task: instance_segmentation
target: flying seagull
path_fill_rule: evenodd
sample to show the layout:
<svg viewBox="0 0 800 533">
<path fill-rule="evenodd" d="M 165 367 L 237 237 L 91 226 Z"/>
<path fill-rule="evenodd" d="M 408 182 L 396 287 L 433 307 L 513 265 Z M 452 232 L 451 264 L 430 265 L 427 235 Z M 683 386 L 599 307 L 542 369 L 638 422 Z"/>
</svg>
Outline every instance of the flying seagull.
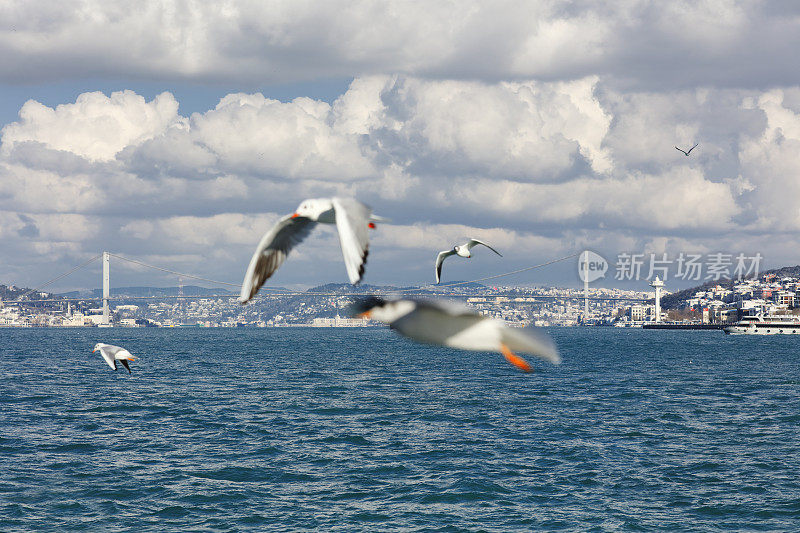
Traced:
<svg viewBox="0 0 800 533">
<path fill-rule="evenodd" d="M 116 361 L 119 360 L 126 369 L 131 373 L 128 361 L 132 361 L 136 359 L 125 349 L 121 347 L 98 342 L 93 349 L 93 353 L 99 350 L 102 357 L 112 369 L 117 370 Z"/>
<path fill-rule="evenodd" d="M 442 300 L 432 300 L 406 297 L 389 299 L 372 296 L 357 301 L 352 309 L 356 316 L 384 322 L 403 335 L 421 342 L 474 351 L 487 351 L 500 352 L 512 365 L 526 372 L 532 371 L 531 365 L 513 351 L 518 351 L 531 354 L 556 364 L 560 363 L 560 357 L 555 345 L 548 335 L 536 328 L 530 327 L 520 329 L 507 326 L 503 321 L 486 317 L 461 304 Z"/>
<path fill-rule="evenodd" d="M 371 208 L 352 198 L 329 198 L 304 200 L 293 214 L 282 217 L 261 239 L 251 259 L 244 278 L 239 299 L 242 305 L 252 299 L 264 283 L 282 264 L 292 249 L 308 236 L 317 223 L 336 224 L 349 281 L 355 285 L 361 281 L 368 253 L 368 228 L 375 228 L 374 222 L 386 220 L 372 214 Z"/>
<path fill-rule="evenodd" d="M 682 149 L 675 146 L 675 148 L 681 152 L 686 156 L 688 157 L 692 150 L 697 147 L 699 143 L 696 143 L 694 146 L 687 151 L 685 151 Z"/>
<path fill-rule="evenodd" d="M 450 250 L 441 251 L 438 255 L 436 260 L 435 271 L 436 283 L 440 283 L 441 272 L 443 263 L 446 258 L 453 255 L 458 255 L 466 258 L 470 258 L 471 254 L 470 250 L 475 246 L 479 244 L 485 246 L 500 256 L 503 255 L 486 243 L 471 237 L 466 243 L 455 246 Z"/>
</svg>

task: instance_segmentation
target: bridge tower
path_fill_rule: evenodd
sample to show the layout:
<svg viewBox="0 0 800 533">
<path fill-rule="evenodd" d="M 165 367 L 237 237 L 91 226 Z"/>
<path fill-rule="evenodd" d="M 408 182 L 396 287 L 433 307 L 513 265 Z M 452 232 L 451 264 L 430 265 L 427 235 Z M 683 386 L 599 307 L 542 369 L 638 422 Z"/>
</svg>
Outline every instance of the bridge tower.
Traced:
<svg viewBox="0 0 800 533">
<path fill-rule="evenodd" d="M 179 276 L 178 281 L 179 285 L 178 290 L 178 303 L 179 315 L 178 319 L 181 324 L 186 322 L 185 318 L 186 314 L 186 303 L 184 298 L 183 285 L 183 278 Z"/>
<path fill-rule="evenodd" d="M 105 326 L 110 324 L 109 308 L 108 299 L 109 301 L 110 283 L 110 252 L 104 251 L 102 255 L 103 275 L 103 317 L 102 322 Z"/>
</svg>

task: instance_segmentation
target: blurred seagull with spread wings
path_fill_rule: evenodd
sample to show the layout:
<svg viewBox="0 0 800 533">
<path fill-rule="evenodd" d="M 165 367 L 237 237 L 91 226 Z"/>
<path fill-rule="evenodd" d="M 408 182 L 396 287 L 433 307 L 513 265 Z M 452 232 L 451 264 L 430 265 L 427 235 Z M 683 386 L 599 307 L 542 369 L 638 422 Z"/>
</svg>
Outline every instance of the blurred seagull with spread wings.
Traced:
<svg viewBox="0 0 800 533">
<path fill-rule="evenodd" d="M 502 257 L 503 255 L 486 243 L 474 238 L 470 238 L 466 243 L 455 246 L 450 250 L 441 251 L 438 255 L 436 261 L 435 270 L 436 284 L 440 283 L 441 272 L 443 263 L 446 258 L 453 255 L 456 255 L 467 258 L 471 258 L 471 254 L 470 250 L 477 245 L 483 245 Z"/>
<path fill-rule="evenodd" d="M 303 201 L 292 215 L 284 216 L 263 236 L 252 257 L 244 277 L 239 300 L 243 304 L 252 299 L 264 283 L 282 264 L 292 249 L 308 236 L 317 223 L 336 224 L 348 277 L 352 284 L 358 284 L 362 278 L 368 253 L 368 228 L 375 228 L 375 222 L 386 220 L 372 214 L 371 208 L 353 198 L 335 198 L 308 199 Z"/>
<path fill-rule="evenodd" d="M 420 342 L 474 351 L 501 352 L 509 363 L 526 372 L 532 371 L 531 365 L 513 351 L 528 353 L 555 364 L 561 360 L 555 345 L 548 335 L 536 327 L 511 328 L 501 320 L 489 318 L 461 304 L 444 300 L 433 300 L 409 297 L 397 298 L 384 298 L 373 296 L 358 300 L 351 309 L 356 316 L 386 323 L 400 334 Z"/>
<path fill-rule="evenodd" d="M 697 142 L 694 146 L 687 151 L 685 151 L 682 149 L 675 146 L 675 148 L 681 152 L 686 156 L 688 157 L 692 150 L 698 146 L 700 144 L 698 143 Z"/>
</svg>

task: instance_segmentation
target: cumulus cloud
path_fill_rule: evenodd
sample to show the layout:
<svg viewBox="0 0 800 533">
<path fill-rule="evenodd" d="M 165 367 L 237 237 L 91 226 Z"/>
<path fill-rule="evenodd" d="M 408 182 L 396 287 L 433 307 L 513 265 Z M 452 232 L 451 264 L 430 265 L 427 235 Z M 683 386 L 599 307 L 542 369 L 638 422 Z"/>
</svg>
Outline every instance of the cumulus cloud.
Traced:
<svg viewBox="0 0 800 533">
<path fill-rule="evenodd" d="M 796 232 L 800 227 L 800 208 L 795 200 L 800 192 L 800 162 L 797 157 L 800 150 L 800 112 L 796 106 L 797 89 L 791 90 L 773 90 L 747 100 L 744 106 L 762 112 L 766 118 L 766 126 L 761 135 L 747 138 L 742 143 L 740 155 L 741 163 L 741 195 L 750 205 L 754 220 L 753 225 L 763 231 Z"/>
<path fill-rule="evenodd" d="M 100 92 L 81 94 L 74 104 L 59 105 L 54 109 L 32 100 L 25 103 L 19 113 L 19 120 L 4 127 L 2 131 L 3 149 L 9 150 L 19 143 L 35 142 L 53 150 L 68 152 L 91 161 L 107 161 L 113 159 L 117 153 L 127 146 L 138 144 L 164 131 L 166 127 L 177 120 L 178 103 L 170 93 L 162 93 L 150 102 L 131 91 L 113 92 L 109 98 Z"/>
<path fill-rule="evenodd" d="M 0 276 L 33 284 L 50 277 L 52 265 L 73 265 L 105 249 L 216 279 L 238 281 L 260 235 L 280 216 L 291 212 L 304 197 L 354 195 L 394 222 L 380 225 L 374 236 L 367 281 L 379 283 L 427 282 L 434 254 L 464 236 L 482 237 L 508 252 L 501 263 L 484 263 L 453 274 L 480 276 L 523 267 L 589 247 L 605 252 L 632 251 L 714 250 L 723 245 L 733 252 L 755 252 L 769 234 L 795 232 L 800 224 L 800 210 L 791 202 L 798 191 L 796 154 L 800 145 L 800 88 L 775 88 L 767 91 L 709 88 L 652 93 L 620 91 L 596 75 L 571 81 L 488 82 L 427 79 L 389 75 L 359 78 L 332 104 L 303 97 L 284 103 L 256 94 L 229 94 L 208 111 L 181 116 L 175 98 L 167 92 L 149 101 L 129 91 L 109 94 L 88 93 L 54 108 L 28 101 L 16 121 L 2 128 L 0 144 L 0 242 L 9 253 L 0 262 Z M 313 283 L 343 280 L 338 243 L 332 229 L 320 229 L 292 255 L 297 268 L 282 270 L 275 283 Z M 696 142 L 701 144 L 689 159 L 672 147 Z M 773 247 L 776 258 L 786 254 Z"/>
<path fill-rule="evenodd" d="M 608 169 L 599 142 L 610 121 L 591 94 L 595 80 L 588 79 L 565 84 L 523 83 L 505 83 L 490 85 L 474 82 L 435 82 L 393 78 L 380 89 L 381 100 L 368 116 L 384 116 L 384 122 L 369 129 L 375 151 L 400 164 L 404 164 L 413 174 L 484 175 L 529 181 L 557 181 L 593 166 L 599 169 Z M 354 89 L 359 93 L 362 82 L 372 86 L 373 80 L 354 81 Z"/>
</svg>

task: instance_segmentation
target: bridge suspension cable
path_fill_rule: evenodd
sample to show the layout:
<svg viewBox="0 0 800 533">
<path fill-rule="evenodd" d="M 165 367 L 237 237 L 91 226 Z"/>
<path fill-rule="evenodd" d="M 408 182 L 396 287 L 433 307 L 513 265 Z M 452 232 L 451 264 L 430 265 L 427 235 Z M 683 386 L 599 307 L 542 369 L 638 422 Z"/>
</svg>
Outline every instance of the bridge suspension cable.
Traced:
<svg viewBox="0 0 800 533">
<path fill-rule="evenodd" d="M 27 291 L 18 297 L 15 301 L 18 301 L 22 298 L 29 294 L 40 291 L 43 288 L 55 282 L 68 276 L 78 270 L 86 266 L 101 257 L 101 255 L 97 255 L 66 272 L 52 279 L 47 281 L 35 289 L 31 289 Z"/>
<path fill-rule="evenodd" d="M 110 256 L 120 259 L 124 261 L 136 264 L 153 269 L 177 275 L 198 280 L 225 285 L 238 287 L 239 285 L 233 283 L 210 279 L 190 274 L 179 272 L 169 269 L 148 264 L 138 260 L 132 259 L 113 253 L 109 253 Z"/>
<path fill-rule="evenodd" d="M 197 276 L 192 274 L 184 273 L 145 263 L 141 261 L 132 259 L 113 253 L 109 253 L 110 256 L 132 263 L 142 266 L 188 278 L 229 286 L 237 287 L 237 288 L 241 287 L 241 283 L 233 283 Z M 286 289 L 265 287 L 260 290 L 286 291 Z"/>
</svg>

